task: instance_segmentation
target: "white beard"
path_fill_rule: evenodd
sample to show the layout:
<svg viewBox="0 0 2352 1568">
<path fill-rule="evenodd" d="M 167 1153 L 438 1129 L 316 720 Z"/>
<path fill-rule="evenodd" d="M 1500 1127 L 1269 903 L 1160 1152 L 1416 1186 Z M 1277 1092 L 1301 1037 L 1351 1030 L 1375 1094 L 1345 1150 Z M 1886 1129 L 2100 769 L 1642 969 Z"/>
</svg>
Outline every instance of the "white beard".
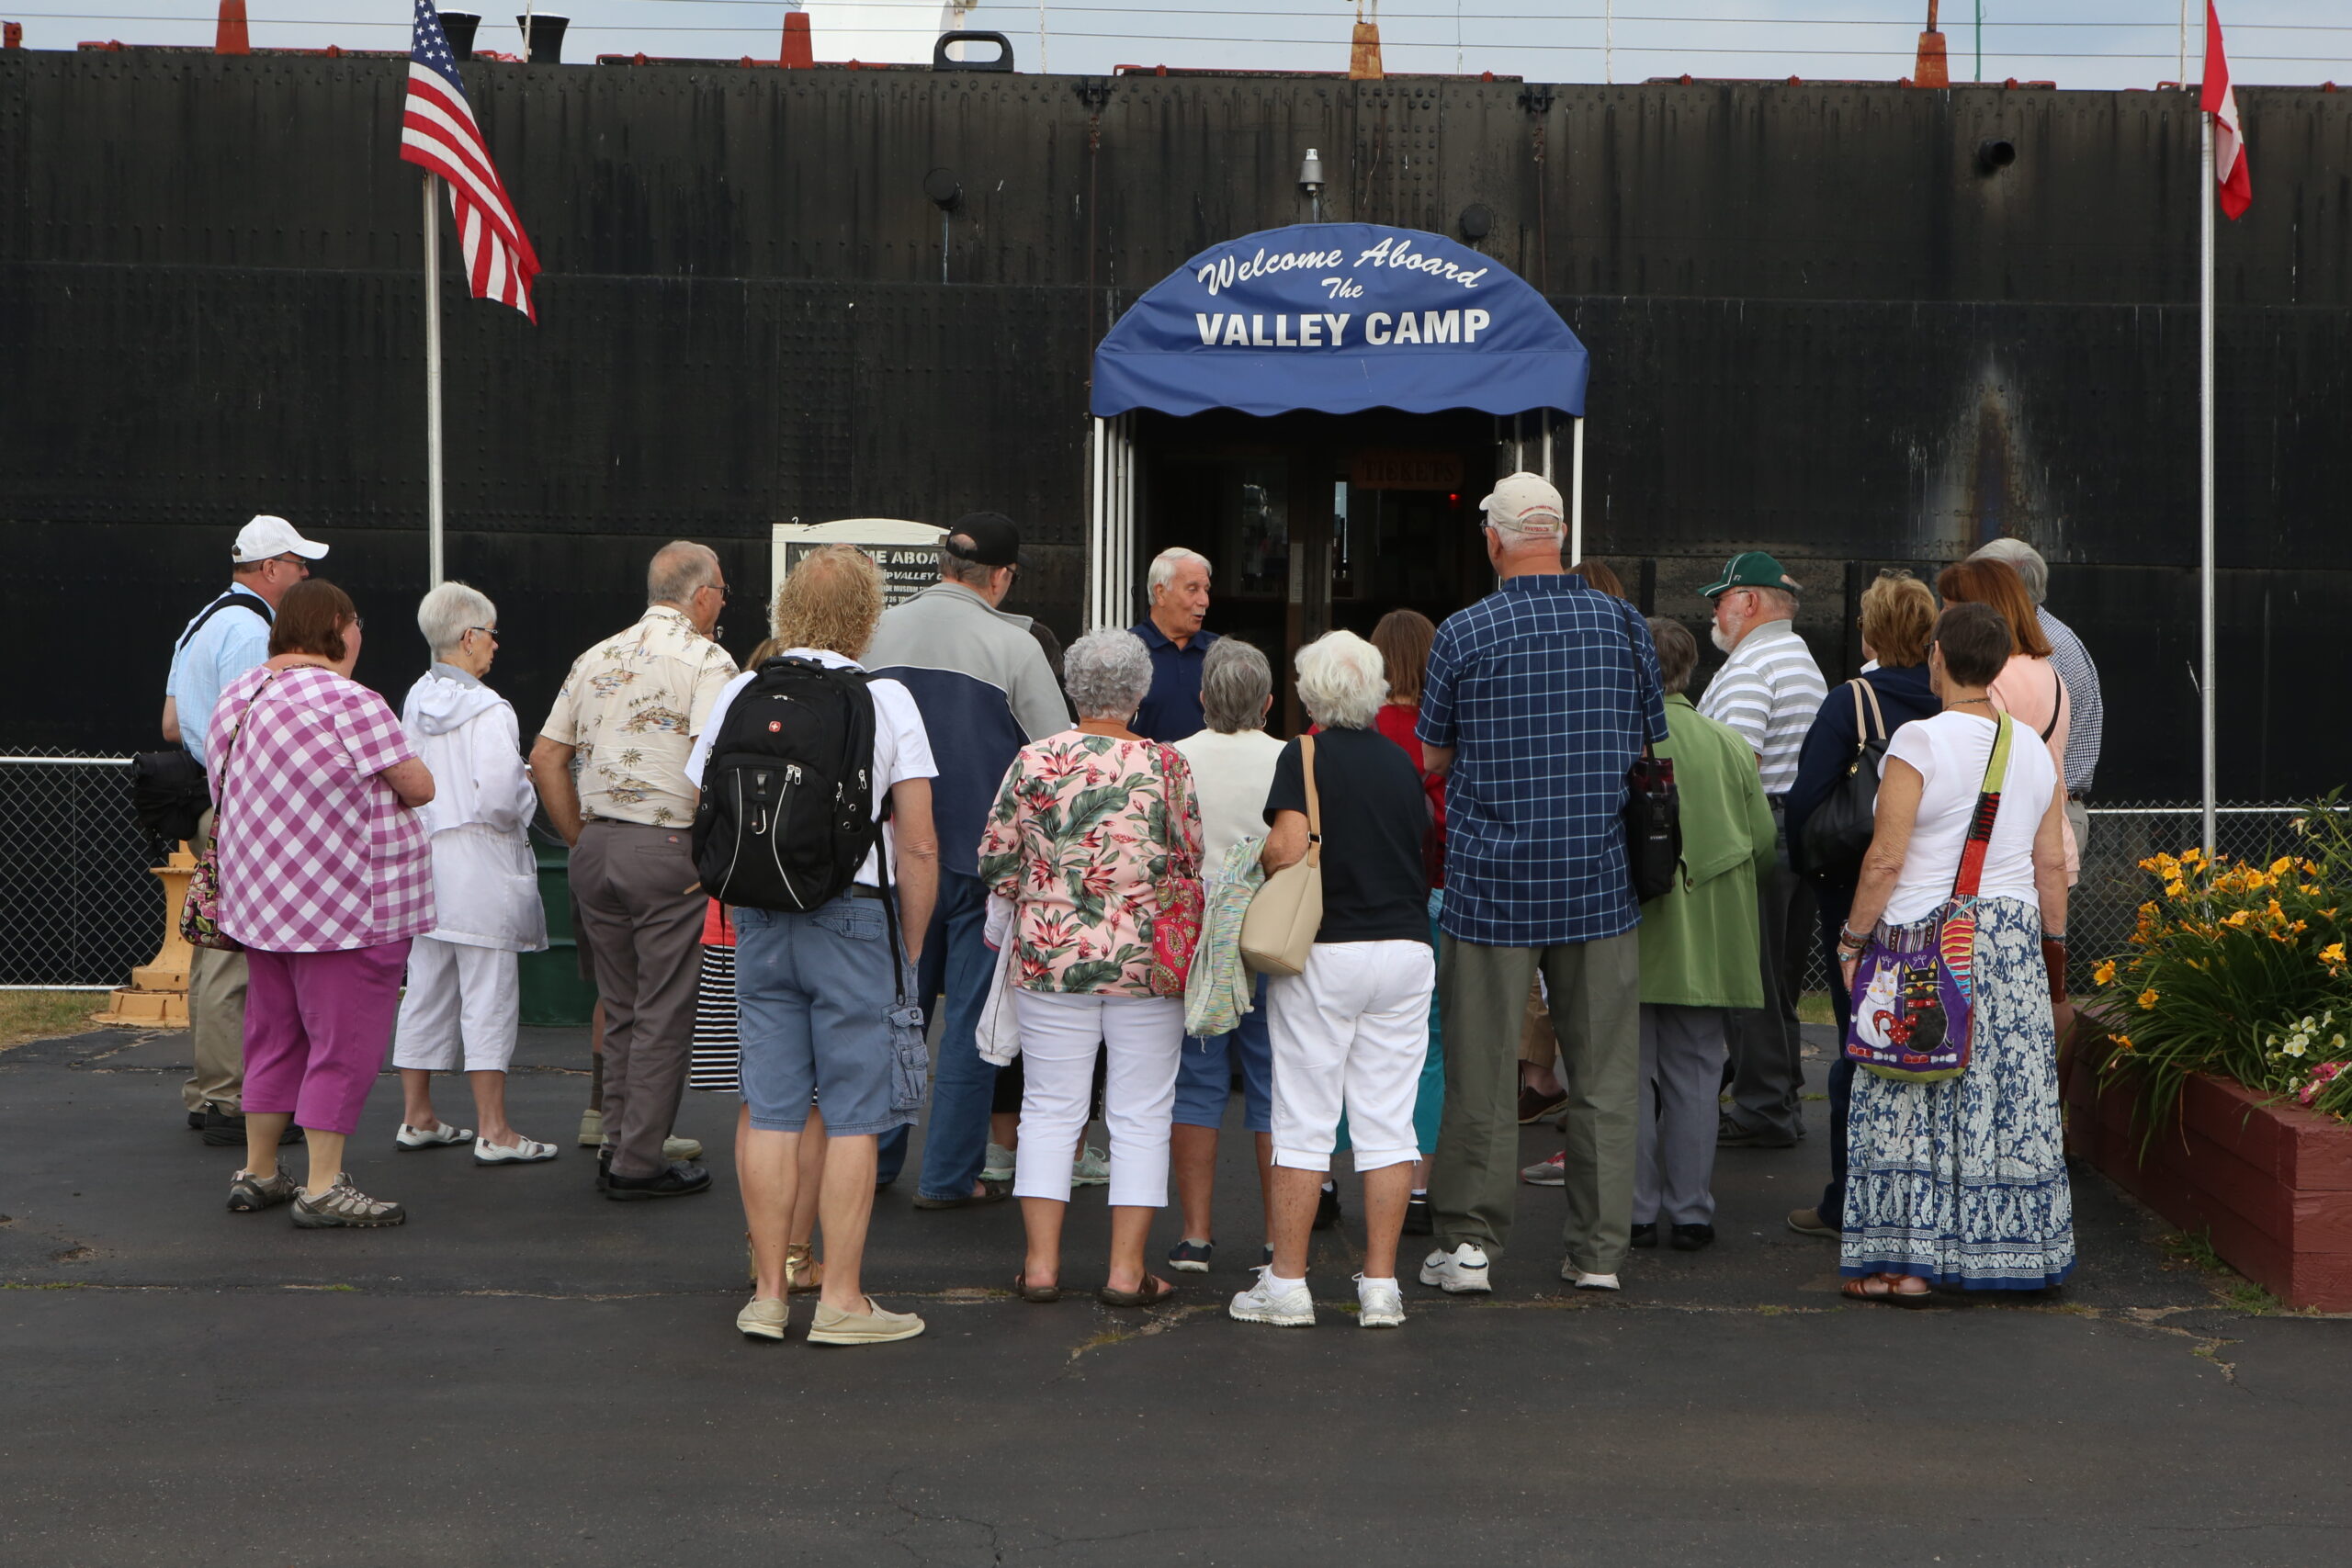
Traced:
<svg viewBox="0 0 2352 1568">
<path fill-rule="evenodd" d="M 1727 638 L 1726 634 L 1718 623 L 1712 626 L 1710 635 L 1713 645 L 1719 651 L 1727 655 L 1735 651 L 1736 642 Z"/>
</svg>

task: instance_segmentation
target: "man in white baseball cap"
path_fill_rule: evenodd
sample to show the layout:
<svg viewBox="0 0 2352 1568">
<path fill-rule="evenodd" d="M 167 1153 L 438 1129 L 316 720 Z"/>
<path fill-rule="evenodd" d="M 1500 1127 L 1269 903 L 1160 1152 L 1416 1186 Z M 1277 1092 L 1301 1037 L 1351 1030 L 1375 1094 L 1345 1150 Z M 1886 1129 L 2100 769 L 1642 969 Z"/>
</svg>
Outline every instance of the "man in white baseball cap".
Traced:
<svg viewBox="0 0 2352 1568">
<path fill-rule="evenodd" d="M 1526 536 L 1558 532 L 1564 525 L 1563 502 L 1559 491 L 1551 482 L 1533 473 L 1519 471 L 1498 481 L 1495 490 L 1478 503 L 1486 515 L 1487 525 L 1512 536 Z"/>
<path fill-rule="evenodd" d="M 203 764 L 211 712 L 220 692 L 238 676 L 266 660 L 274 609 L 288 589 L 310 574 L 310 563 L 326 556 L 329 547 L 306 539 L 282 517 L 261 513 L 243 526 L 232 548 L 232 584 L 190 619 L 174 647 L 162 719 L 162 734 Z M 190 964 L 188 995 L 195 1066 L 182 1091 L 190 1129 L 201 1131 L 208 1145 L 244 1147 L 240 1105 L 243 1077 L 243 1025 L 247 967 L 244 954 L 197 947 Z M 199 855 L 209 844 L 215 818 L 209 808 L 200 817 L 191 849 Z"/>
</svg>

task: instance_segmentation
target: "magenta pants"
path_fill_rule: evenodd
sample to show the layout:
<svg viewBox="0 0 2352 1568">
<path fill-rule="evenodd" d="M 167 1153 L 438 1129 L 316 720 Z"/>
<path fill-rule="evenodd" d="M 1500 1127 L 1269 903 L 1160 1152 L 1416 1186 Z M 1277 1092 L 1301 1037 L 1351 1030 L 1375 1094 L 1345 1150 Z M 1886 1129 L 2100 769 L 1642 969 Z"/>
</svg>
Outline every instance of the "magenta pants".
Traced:
<svg viewBox="0 0 2352 1568">
<path fill-rule="evenodd" d="M 356 1131 L 361 1110 L 389 1053 L 410 941 L 404 940 L 355 950 L 312 953 L 277 953 L 250 948 L 243 1041 L 245 1077 L 243 1109 L 249 1113 L 291 1113 L 298 1126 L 347 1135 Z"/>
</svg>

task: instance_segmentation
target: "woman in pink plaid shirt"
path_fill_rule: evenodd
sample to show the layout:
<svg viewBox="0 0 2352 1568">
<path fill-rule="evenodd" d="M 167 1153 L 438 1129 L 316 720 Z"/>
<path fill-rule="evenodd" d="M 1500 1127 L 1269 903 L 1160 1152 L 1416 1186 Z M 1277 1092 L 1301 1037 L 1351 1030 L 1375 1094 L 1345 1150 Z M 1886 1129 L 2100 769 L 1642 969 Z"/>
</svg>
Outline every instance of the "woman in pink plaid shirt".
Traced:
<svg viewBox="0 0 2352 1568">
<path fill-rule="evenodd" d="M 244 1032 L 247 1165 L 233 1179 L 228 1208 L 248 1213 L 291 1201 L 297 1227 L 369 1227 L 402 1224 L 403 1209 L 356 1191 L 343 1176 L 345 1145 L 385 1060 L 411 940 L 435 927 L 429 840 L 413 809 L 434 799 L 435 783 L 383 698 L 350 678 L 361 648 L 361 621 L 346 593 L 313 578 L 292 587 L 277 610 L 267 662 L 228 685 L 216 705 L 209 768 L 218 814 L 219 926 L 248 949 L 250 974 Z M 275 1154 L 289 1118 L 306 1132 L 310 1181 L 299 1190 Z"/>
</svg>

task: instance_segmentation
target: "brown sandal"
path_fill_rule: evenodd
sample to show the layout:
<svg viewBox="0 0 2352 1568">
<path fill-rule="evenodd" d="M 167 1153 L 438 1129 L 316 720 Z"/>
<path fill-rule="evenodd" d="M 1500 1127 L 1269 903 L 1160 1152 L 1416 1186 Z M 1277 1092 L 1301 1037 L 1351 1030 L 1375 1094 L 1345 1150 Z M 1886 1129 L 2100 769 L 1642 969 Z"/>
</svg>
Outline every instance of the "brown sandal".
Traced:
<svg viewBox="0 0 2352 1568">
<path fill-rule="evenodd" d="M 1916 1291 L 1904 1291 L 1882 1273 L 1845 1280 L 1840 1293 L 1851 1300 L 1909 1307 L 1919 1306 L 1931 1299 L 1932 1292 L 1926 1288 Z"/>
<path fill-rule="evenodd" d="M 1143 1285 L 1134 1292 L 1117 1291 L 1106 1284 L 1098 1290 L 1097 1300 L 1104 1305 L 1122 1308 L 1148 1307 L 1160 1303 L 1176 1294 L 1178 1287 L 1171 1282 L 1154 1275 L 1147 1274 Z"/>
<path fill-rule="evenodd" d="M 787 1244 L 785 1263 L 785 1277 L 787 1294 L 817 1292 L 822 1286 L 824 1264 L 812 1257 L 813 1243 Z"/>
<path fill-rule="evenodd" d="M 1035 1304 L 1049 1304 L 1058 1302 L 1061 1292 L 1057 1283 L 1032 1287 L 1026 1280 L 1025 1273 L 1016 1273 L 1012 1289 L 1023 1301 Z"/>
</svg>

